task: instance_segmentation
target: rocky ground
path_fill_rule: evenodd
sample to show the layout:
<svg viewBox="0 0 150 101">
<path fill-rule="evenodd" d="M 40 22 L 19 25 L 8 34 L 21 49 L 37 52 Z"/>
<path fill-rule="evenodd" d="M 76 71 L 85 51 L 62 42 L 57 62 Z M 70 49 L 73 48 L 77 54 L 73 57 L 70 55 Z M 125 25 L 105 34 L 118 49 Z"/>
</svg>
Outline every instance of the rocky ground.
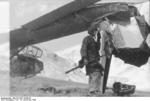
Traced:
<svg viewBox="0 0 150 101">
<path fill-rule="evenodd" d="M 8 76 L 9 72 L 7 71 L 0 71 L 0 81 L 1 79 L 0 86 L 0 96 L 8 96 L 9 94 L 9 74 Z"/>
<path fill-rule="evenodd" d="M 89 96 L 88 93 L 87 86 L 89 85 L 85 84 L 79 83 L 68 81 L 56 80 L 48 78 L 38 77 L 37 76 L 32 78 L 26 79 L 24 79 L 20 77 L 15 78 L 11 78 L 10 81 L 11 85 L 10 86 L 10 95 L 13 96 L 32 96 L 49 97 L 63 96 L 67 97 L 71 96 L 76 97 L 84 97 Z M 112 89 L 110 88 L 108 89 L 107 89 L 105 94 L 102 94 L 96 97 L 109 97 L 116 96 L 112 91 Z M 143 92 L 137 91 L 130 97 L 142 96 L 140 97 L 146 96 L 150 96 L 150 92 Z"/>
</svg>

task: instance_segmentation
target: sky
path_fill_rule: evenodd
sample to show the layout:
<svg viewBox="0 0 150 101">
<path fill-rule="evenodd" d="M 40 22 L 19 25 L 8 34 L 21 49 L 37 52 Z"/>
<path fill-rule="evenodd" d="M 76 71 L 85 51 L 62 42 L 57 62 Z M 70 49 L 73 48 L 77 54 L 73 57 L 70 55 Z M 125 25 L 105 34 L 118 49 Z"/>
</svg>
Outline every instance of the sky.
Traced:
<svg viewBox="0 0 150 101">
<path fill-rule="evenodd" d="M 4 33 L 9 31 L 9 3 L 4 1 L 0 1 L 0 15 L 1 13 L 0 18 L 0 33 Z"/>
<path fill-rule="evenodd" d="M 2 58 L 2 60 L 0 61 L 0 65 L 2 65 L 3 64 L 6 59 L 8 63 L 8 61 L 9 55 L 8 57 L 9 53 L 9 2 L 7 1 L 2 0 L 1 2 L 0 0 L 0 15 L 1 13 L 0 18 L 0 59 Z M 4 67 L 2 66 L 0 67 L 2 68 L 6 68 L 7 70 L 9 69 L 5 67 L 9 67 L 8 66 Z M 4 58 L 2 57 L 6 57 L 7 58 Z"/>
<path fill-rule="evenodd" d="M 0 1 L 0 15 L 1 13 L 0 20 L 0 71 L 3 70 L 8 70 L 9 68 L 8 69 L 9 65 L 9 34 L 8 36 L 9 30 L 9 2 L 7 1 L 2 0 L 4 1 Z"/>
<path fill-rule="evenodd" d="M 9 41 L 9 26 L 10 28 L 9 23 L 9 2 L 5 0 L 1 0 L 3 1 L 0 1 L 0 15 L 1 13 L 0 18 L 0 44 L 1 44 L 5 43 Z"/>
<path fill-rule="evenodd" d="M 74 0 L 38 0 L 38 3 L 37 0 L 11 0 L 10 3 L 11 7 L 10 12 L 11 19 L 10 17 L 11 29 L 13 29 L 19 27 L 21 27 L 21 25 L 26 24 L 26 23 L 31 21 L 37 18 L 54 10 L 55 9 L 60 7 Z"/>
</svg>

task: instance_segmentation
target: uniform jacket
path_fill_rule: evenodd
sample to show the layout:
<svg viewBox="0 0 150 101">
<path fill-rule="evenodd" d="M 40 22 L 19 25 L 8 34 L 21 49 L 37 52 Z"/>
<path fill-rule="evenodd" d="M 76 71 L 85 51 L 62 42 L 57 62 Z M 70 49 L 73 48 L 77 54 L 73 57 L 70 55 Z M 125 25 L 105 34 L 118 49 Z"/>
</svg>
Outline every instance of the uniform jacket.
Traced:
<svg viewBox="0 0 150 101">
<path fill-rule="evenodd" d="M 81 55 L 81 57 L 88 60 L 88 65 L 86 67 L 86 73 L 87 75 L 92 72 L 96 71 L 100 71 L 100 67 L 96 65 L 92 65 L 92 64 L 96 64 L 94 63 L 99 61 L 100 53 L 99 55 L 100 45 L 100 36 L 97 40 L 96 42 L 94 39 L 90 34 L 89 36 L 85 37 L 82 43 L 82 46 L 80 51 Z"/>
</svg>

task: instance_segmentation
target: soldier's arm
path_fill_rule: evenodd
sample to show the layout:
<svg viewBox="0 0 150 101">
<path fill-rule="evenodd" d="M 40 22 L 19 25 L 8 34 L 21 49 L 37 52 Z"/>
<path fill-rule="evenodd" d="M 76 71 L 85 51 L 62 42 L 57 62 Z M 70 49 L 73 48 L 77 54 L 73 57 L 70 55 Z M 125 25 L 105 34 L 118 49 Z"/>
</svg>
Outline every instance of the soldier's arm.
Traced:
<svg viewBox="0 0 150 101">
<path fill-rule="evenodd" d="M 84 38 L 84 39 L 82 43 L 81 50 L 80 49 L 81 56 L 85 64 L 87 64 L 88 60 L 87 62 L 87 54 L 88 42 L 88 37 Z"/>
</svg>

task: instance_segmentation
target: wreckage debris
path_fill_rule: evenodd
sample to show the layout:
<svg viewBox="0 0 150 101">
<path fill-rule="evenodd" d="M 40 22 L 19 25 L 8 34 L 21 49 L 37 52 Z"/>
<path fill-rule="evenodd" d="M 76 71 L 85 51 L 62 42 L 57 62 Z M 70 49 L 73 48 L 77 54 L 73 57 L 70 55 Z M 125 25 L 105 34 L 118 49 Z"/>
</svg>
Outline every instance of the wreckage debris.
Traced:
<svg viewBox="0 0 150 101">
<path fill-rule="evenodd" d="M 135 89 L 136 87 L 137 86 L 133 85 L 124 84 L 120 82 L 115 82 L 113 85 L 113 89 L 112 89 L 115 94 L 117 94 L 117 96 L 128 96 L 126 95 L 130 96 L 130 95 L 135 93 Z"/>
<path fill-rule="evenodd" d="M 122 48 L 117 50 L 120 52 L 114 51 L 113 53 L 115 56 L 125 61 L 125 63 L 126 63 L 140 67 L 141 66 L 147 63 L 148 60 L 150 56 L 150 51 L 145 50 L 140 48 Z"/>
</svg>

